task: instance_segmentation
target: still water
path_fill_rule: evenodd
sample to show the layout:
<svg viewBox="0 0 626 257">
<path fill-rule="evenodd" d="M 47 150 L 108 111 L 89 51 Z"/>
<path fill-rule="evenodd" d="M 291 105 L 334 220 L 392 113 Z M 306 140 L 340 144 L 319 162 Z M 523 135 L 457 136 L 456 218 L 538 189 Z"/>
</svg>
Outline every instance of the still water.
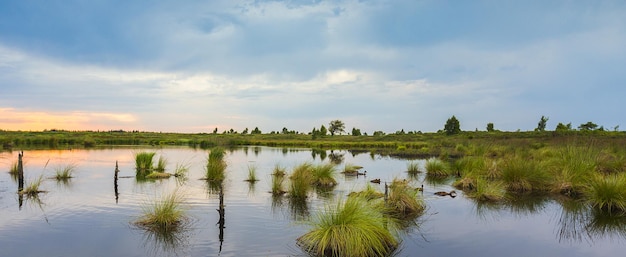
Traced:
<svg viewBox="0 0 626 257">
<path fill-rule="evenodd" d="M 17 183 L 8 172 L 12 163 L 17 160 L 17 152 L 0 152 L 0 256 L 307 256 L 296 244 L 296 238 L 308 231 L 307 218 L 322 209 L 325 203 L 362 189 L 374 178 L 389 182 L 395 178 L 410 179 L 415 186 L 424 185 L 424 197 L 428 210 L 418 221 L 419 225 L 402 233 L 402 244 L 394 256 L 623 256 L 626 251 L 626 221 L 621 218 L 609 218 L 594 214 L 583 205 L 565 199 L 539 198 L 520 199 L 507 205 L 478 204 L 460 194 L 455 198 L 434 196 L 433 192 L 452 190 L 450 180 L 431 180 L 422 175 L 416 178 L 407 178 L 406 168 L 409 161 L 371 154 L 342 151 L 313 152 L 309 149 L 294 149 L 263 147 L 243 147 L 228 151 L 225 158 L 228 164 L 224 193 L 225 214 L 222 224 L 218 213 L 219 197 L 202 179 L 209 151 L 189 148 L 122 148 L 83 150 L 31 150 L 24 153 L 26 184 L 43 175 L 41 189 L 47 191 L 36 198 L 19 198 L 17 192 Z M 347 177 L 337 173 L 338 185 L 330 192 L 313 192 L 304 205 L 290 203 L 287 198 L 271 197 L 271 173 L 277 164 L 290 170 L 303 162 L 317 163 L 330 161 L 330 155 L 339 157 L 338 171 L 347 163 L 363 166 L 368 176 Z M 136 228 L 131 223 L 141 215 L 142 206 L 173 190 L 179 190 L 185 194 L 185 207 L 192 220 L 182 232 L 172 235 L 159 235 Z M 168 169 L 171 173 L 177 163 L 188 165 L 190 169 L 187 179 L 173 178 L 138 182 L 134 177 L 134 154 L 141 151 L 152 151 L 168 160 Z M 50 179 L 58 168 L 69 164 L 76 165 L 75 177 L 66 183 Z M 252 185 L 246 181 L 249 166 L 256 167 L 258 182 Z M 113 180 L 116 160 L 120 170 L 116 188 Z M 383 192 L 383 185 L 376 185 Z"/>
</svg>

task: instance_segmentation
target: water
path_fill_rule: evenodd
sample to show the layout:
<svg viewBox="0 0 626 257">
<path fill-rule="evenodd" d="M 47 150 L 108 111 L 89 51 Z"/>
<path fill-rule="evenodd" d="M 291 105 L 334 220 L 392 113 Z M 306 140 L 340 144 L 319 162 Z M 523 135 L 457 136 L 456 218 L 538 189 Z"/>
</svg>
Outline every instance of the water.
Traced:
<svg viewBox="0 0 626 257">
<path fill-rule="evenodd" d="M 331 153 L 323 160 L 308 149 L 290 149 L 263 147 L 249 147 L 226 151 L 227 177 L 224 186 L 225 213 L 223 227 L 220 223 L 218 194 L 209 189 L 202 179 L 208 151 L 188 148 L 121 148 L 90 150 L 45 150 L 24 152 L 26 184 L 43 174 L 45 178 L 53 176 L 55 168 L 69 164 L 77 164 L 76 176 L 67 183 L 60 183 L 53 179 L 45 179 L 41 187 L 45 192 L 36 199 L 24 199 L 21 206 L 17 191 L 17 184 L 8 173 L 9 167 L 17 158 L 17 152 L 0 152 L 0 246 L 2 256 L 306 256 L 296 244 L 296 238 L 309 231 L 305 221 L 309 214 L 318 212 L 326 202 L 363 188 L 374 177 L 388 182 L 395 178 L 406 178 L 406 166 L 408 161 L 366 153 L 354 155 L 346 151 L 334 151 L 334 155 L 342 155 L 342 166 L 346 163 L 361 165 L 367 172 L 367 177 L 351 177 L 337 176 L 339 184 L 330 194 L 317 195 L 313 193 L 304 205 L 295 205 L 283 198 L 274 198 L 269 194 L 272 170 L 277 163 L 290 171 L 295 166 L 306 161 L 316 163 L 329 161 Z M 398 256 L 621 256 L 626 250 L 626 222 L 622 219 L 607 219 L 588 210 L 582 205 L 563 200 L 528 198 L 506 205 L 480 205 L 460 194 L 455 198 L 434 196 L 433 191 L 451 191 L 450 181 L 427 181 L 422 175 L 413 184 L 417 186 L 424 184 L 424 197 L 429 210 L 417 222 L 421 225 L 404 232 Z M 172 235 L 159 235 L 136 228 L 131 224 L 141 213 L 142 205 L 177 188 L 185 194 L 185 205 L 191 218 L 188 226 L 182 232 Z M 184 181 L 173 178 L 139 183 L 134 177 L 134 152 L 152 150 L 167 158 L 169 172 L 179 163 L 189 164 L 190 169 L 188 179 Z M 261 180 L 252 186 L 246 182 L 249 164 L 257 167 L 257 177 Z M 120 170 L 116 196 L 113 178 L 116 160 Z"/>
</svg>

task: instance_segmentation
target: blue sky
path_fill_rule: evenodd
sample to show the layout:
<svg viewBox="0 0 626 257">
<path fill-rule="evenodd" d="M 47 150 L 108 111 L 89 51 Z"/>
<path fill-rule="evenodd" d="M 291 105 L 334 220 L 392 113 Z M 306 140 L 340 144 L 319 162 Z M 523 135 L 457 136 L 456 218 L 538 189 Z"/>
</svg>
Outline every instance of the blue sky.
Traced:
<svg viewBox="0 0 626 257">
<path fill-rule="evenodd" d="M 0 129 L 21 130 L 63 129 L 76 130 L 105 130 L 114 129 L 183 132 L 209 132 L 218 127 L 220 131 L 258 127 L 265 132 L 286 128 L 305 132 L 336 119 L 344 120 L 348 132 L 353 126 L 369 133 L 378 130 L 393 132 L 400 130 L 432 132 L 443 128 L 446 120 L 453 115 L 459 119 L 463 130 L 484 130 L 491 121 L 500 131 L 533 130 L 542 115 L 549 117 L 548 129 L 552 130 L 560 122 L 576 126 L 591 121 L 608 129 L 625 125 L 624 105 L 626 72 L 626 3 L 622 1 L 326 1 L 106 1 L 66 0 L 62 1 L 0 1 Z"/>
</svg>

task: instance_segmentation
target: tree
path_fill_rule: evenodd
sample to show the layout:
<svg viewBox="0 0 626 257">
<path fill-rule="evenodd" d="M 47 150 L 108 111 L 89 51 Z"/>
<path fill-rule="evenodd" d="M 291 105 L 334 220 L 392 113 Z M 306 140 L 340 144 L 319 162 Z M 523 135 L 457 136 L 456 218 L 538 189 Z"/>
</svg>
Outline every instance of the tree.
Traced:
<svg viewBox="0 0 626 257">
<path fill-rule="evenodd" d="M 572 130 L 571 123 L 569 123 L 566 125 L 562 123 L 558 123 L 555 129 L 555 131 L 568 131 Z"/>
<path fill-rule="evenodd" d="M 486 128 L 488 132 L 492 132 L 495 131 L 494 128 L 494 124 L 492 123 L 488 123 Z"/>
<path fill-rule="evenodd" d="M 282 130 L 282 134 L 289 134 L 289 131 L 285 126 Z"/>
<path fill-rule="evenodd" d="M 457 118 L 453 115 L 452 117 L 448 119 L 444 127 L 444 130 L 447 135 L 452 135 L 457 134 L 461 132 L 460 127 L 460 123 Z"/>
<path fill-rule="evenodd" d="M 352 131 L 352 136 L 361 136 L 361 132 L 360 129 L 353 128 Z"/>
<path fill-rule="evenodd" d="M 590 121 L 584 124 L 582 124 L 577 128 L 582 131 L 588 131 L 595 130 L 598 126 L 598 125 Z"/>
<path fill-rule="evenodd" d="M 537 131 L 545 131 L 546 126 L 547 122 L 549 119 L 548 117 L 542 116 L 540 120 L 536 129 L 534 130 Z"/>
<path fill-rule="evenodd" d="M 242 134 L 248 134 L 248 128 L 245 128 L 242 132 Z"/>
<path fill-rule="evenodd" d="M 328 130 L 331 134 L 331 136 L 333 136 L 337 133 L 342 134 L 340 133 L 345 132 L 345 126 L 343 122 L 339 120 L 334 120 L 329 123 L 329 127 Z"/>
<path fill-rule="evenodd" d="M 326 136 L 328 132 L 327 128 L 323 125 L 322 125 L 319 130 L 319 135 L 322 136 Z"/>
<path fill-rule="evenodd" d="M 252 130 L 251 134 L 261 134 L 261 131 L 257 128 L 259 127 L 255 127 L 253 131 Z"/>
<path fill-rule="evenodd" d="M 217 126 L 213 131 L 213 134 L 217 134 L 218 130 Z"/>
</svg>

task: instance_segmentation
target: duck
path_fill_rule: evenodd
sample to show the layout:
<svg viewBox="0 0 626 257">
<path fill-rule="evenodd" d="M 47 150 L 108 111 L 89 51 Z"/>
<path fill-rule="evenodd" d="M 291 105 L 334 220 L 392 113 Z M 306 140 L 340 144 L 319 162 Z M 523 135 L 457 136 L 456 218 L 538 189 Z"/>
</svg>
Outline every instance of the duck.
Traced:
<svg viewBox="0 0 626 257">
<path fill-rule="evenodd" d="M 372 183 L 380 184 L 381 182 L 381 180 L 379 179 L 374 179 L 369 181 Z"/>
<path fill-rule="evenodd" d="M 436 192 L 433 194 L 440 196 L 449 196 L 453 198 L 457 196 L 457 195 L 456 191 L 453 190 L 449 192 L 442 191 Z"/>
</svg>

